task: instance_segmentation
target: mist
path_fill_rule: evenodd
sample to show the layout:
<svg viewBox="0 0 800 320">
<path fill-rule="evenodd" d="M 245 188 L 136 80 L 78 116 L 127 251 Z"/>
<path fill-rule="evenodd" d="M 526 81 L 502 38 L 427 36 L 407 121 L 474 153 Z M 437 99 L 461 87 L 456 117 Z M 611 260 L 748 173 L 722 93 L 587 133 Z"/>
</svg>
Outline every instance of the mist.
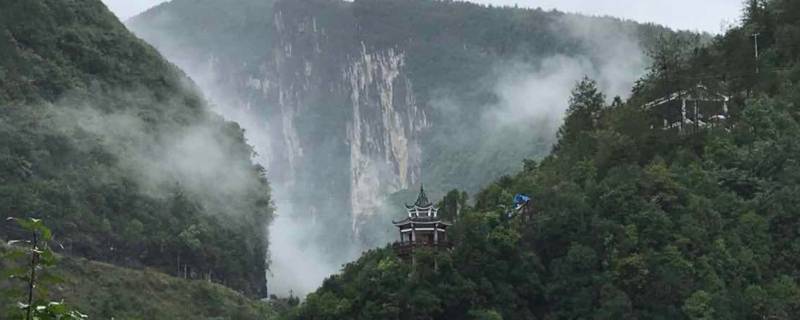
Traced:
<svg viewBox="0 0 800 320">
<path fill-rule="evenodd" d="M 236 206 L 238 201 L 259 190 L 259 180 L 250 158 L 254 151 L 234 139 L 240 129 L 235 123 L 219 121 L 216 115 L 200 112 L 200 116 L 192 116 L 177 123 L 156 125 L 148 121 L 149 114 L 120 111 L 107 112 L 104 107 L 86 103 L 67 100 L 50 109 L 48 119 L 51 128 L 69 136 L 79 136 L 88 134 L 97 138 L 104 149 L 115 157 L 118 166 L 131 177 L 145 194 L 157 198 L 172 196 L 177 183 L 179 187 L 195 195 L 207 211 L 216 213 L 237 214 Z M 171 110 L 178 114 L 183 107 L 180 101 L 159 101 L 136 89 L 116 94 L 120 100 L 132 97 L 156 110 Z M 230 130 L 231 135 L 220 134 Z"/>
<path fill-rule="evenodd" d="M 327 258 L 331 254 L 321 245 L 314 242 L 314 238 L 308 235 L 324 232 L 336 232 L 314 221 L 309 221 L 308 217 L 296 214 L 290 202 L 279 200 L 277 204 L 281 213 L 277 217 L 270 227 L 270 245 L 271 263 L 268 275 L 270 292 L 280 296 L 286 296 L 291 295 L 303 297 L 307 294 L 317 289 L 324 279 L 340 270 L 341 265 Z M 360 253 L 354 243 L 346 243 L 340 249 L 341 261 L 349 261 L 355 259 Z M 276 194 L 277 199 L 286 199 L 279 194 Z"/>
<path fill-rule="evenodd" d="M 267 177 L 272 188 L 274 205 L 276 209 L 275 219 L 265 232 L 269 238 L 269 270 L 266 269 L 269 293 L 283 297 L 291 295 L 302 297 L 316 289 L 324 278 L 340 270 L 342 264 L 357 257 L 360 252 L 353 243 L 342 244 L 334 259 L 331 251 L 314 241 L 315 237 L 310 236 L 332 231 L 321 221 L 317 221 L 314 214 L 310 212 L 295 212 L 292 193 L 294 189 L 291 168 L 271 166 L 273 154 L 283 151 L 273 149 L 272 144 L 273 134 L 265 115 L 261 113 L 267 107 L 262 105 L 250 105 L 246 100 L 225 90 L 220 84 L 231 80 L 218 73 L 218 58 L 211 56 L 198 56 L 180 47 L 171 44 L 177 43 L 167 35 L 151 31 L 147 36 L 157 38 L 158 48 L 165 57 L 184 71 L 210 102 L 210 109 L 227 120 L 237 122 L 244 130 L 247 141 L 254 149 L 253 161 L 267 168 Z M 258 91 L 259 84 L 256 75 L 250 75 L 243 86 Z M 149 30 L 133 30 L 140 33 L 147 33 Z M 159 18 L 170 20 L 171 16 L 162 16 Z"/>
<path fill-rule="evenodd" d="M 543 127 L 554 138 L 555 132 L 562 123 L 572 89 L 585 76 L 598 82 L 599 89 L 605 94 L 609 102 L 616 96 L 623 98 L 629 97 L 635 81 L 644 75 L 648 63 L 648 58 L 632 30 L 623 29 L 607 20 L 596 20 L 590 21 L 585 17 L 566 15 L 553 27 L 580 42 L 589 54 L 572 56 L 558 55 L 548 57 L 535 64 L 514 61 L 497 63 L 495 73 L 498 80 L 492 89 L 500 101 L 486 109 L 482 123 L 487 125 L 483 129 L 494 131 L 499 128 L 524 126 L 533 123 Z"/>
<path fill-rule="evenodd" d="M 359 229 L 366 234 L 352 235 L 352 222 L 333 224 L 337 212 L 325 212 L 334 219 L 319 219 L 322 209 L 301 202 L 313 200 L 294 194 L 321 182 L 312 176 L 294 177 L 293 168 L 272 167 L 274 156 L 289 152 L 275 147 L 285 144 L 276 141 L 274 128 L 269 128 L 268 115 L 264 113 L 269 105 L 256 105 L 246 96 L 263 95 L 269 83 L 260 83 L 266 68 L 244 62 L 229 74 L 220 74 L 220 58 L 209 54 L 198 54 L 178 45 L 166 34 L 144 29 L 134 31 L 147 34 L 164 56 L 184 70 L 212 103 L 212 109 L 228 120 L 237 122 L 244 130 L 247 142 L 254 147 L 254 161 L 266 167 L 277 211 L 276 217 L 268 229 L 270 266 L 267 272 L 269 292 L 279 296 L 293 295 L 302 297 L 316 289 L 325 278 L 341 270 L 342 264 L 355 259 L 365 250 L 385 245 L 395 237 L 390 221 L 397 212 L 397 197 L 390 200 L 390 195 L 378 195 L 371 205 L 381 212 Z M 602 91 L 611 99 L 615 96 L 627 97 L 634 81 L 644 74 L 647 62 L 633 26 L 624 27 L 612 19 L 594 19 L 573 15 L 564 15 L 549 27 L 556 32 L 572 39 L 579 47 L 579 54 L 569 55 L 558 54 L 534 61 L 512 57 L 489 61 L 493 71 L 480 80 L 496 99 L 478 109 L 479 126 L 466 128 L 455 137 L 448 133 L 443 138 L 463 147 L 464 151 L 493 157 L 499 155 L 520 161 L 500 164 L 491 170 L 467 170 L 480 177 L 473 179 L 488 182 L 499 176 L 519 170 L 523 159 L 543 157 L 555 141 L 555 134 L 563 120 L 571 90 L 585 75 L 597 81 Z M 433 97 L 428 106 L 435 112 L 447 114 L 461 109 L 459 98 L 444 94 Z M 435 182 L 448 187 L 462 187 L 444 182 Z M 263 60 L 268 61 L 268 52 L 264 52 Z M 434 122 L 431 132 L 438 132 Z M 351 217 L 345 212 L 341 212 L 343 217 Z M 166 15 L 159 19 L 172 19 Z M 404 197 L 411 194 L 403 191 Z"/>
<path fill-rule="evenodd" d="M 276 217 L 268 230 L 270 246 L 269 250 L 270 264 L 267 274 L 269 292 L 278 296 L 298 296 L 303 297 L 317 288 L 325 278 L 339 271 L 343 263 L 357 258 L 360 252 L 354 241 L 340 245 L 334 257 L 327 247 L 314 242 L 317 235 L 327 232 L 345 232 L 341 230 L 332 230 L 321 221 L 315 219 L 316 215 L 309 212 L 298 212 L 291 193 L 294 187 L 291 180 L 283 177 L 292 176 L 290 168 L 270 167 L 273 153 L 285 152 L 271 147 L 272 139 L 268 122 L 259 116 L 257 109 L 265 106 L 252 106 L 220 90 L 218 84 L 222 78 L 213 70 L 213 60 L 205 65 L 190 61 L 176 61 L 180 66 L 184 66 L 186 71 L 213 103 L 212 109 L 228 120 L 237 122 L 244 129 L 248 143 L 252 145 L 256 153 L 254 160 L 268 169 L 267 174 L 272 187 L 276 209 Z"/>
<path fill-rule="evenodd" d="M 563 122 L 572 90 L 585 76 L 594 79 L 610 103 L 615 96 L 629 97 L 635 81 L 645 74 L 649 61 L 643 49 L 646 45 L 640 41 L 637 26 L 633 24 L 623 24 L 613 19 L 595 19 L 572 15 L 563 15 L 550 24 L 551 32 L 562 35 L 576 48 L 569 54 L 553 54 L 535 59 L 522 56 L 513 56 L 488 61 L 490 71 L 477 81 L 482 92 L 467 96 L 454 95 L 448 91 L 440 91 L 429 103 L 437 115 L 436 124 L 449 129 L 437 131 L 435 127 L 431 138 L 457 152 L 460 161 L 453 163 L 452 156 L 435 155 L 423 161 L 425 171 L 437 170 L 432 164 L 450 161 L 452 169 L 446 176 L 435 181 L 426 181 L 426 185 L 437 186 L 438 190 L 431 187 L 430 191 L 435 196 L 456 188 L 473 194 L 481 190 L 484 185 L 498 178 L 521 170 L 524 159 L 540 159 L 548 155 L 556 141 L 556 132 Z M 475 165 L 481 165 L 480 170 L 475 170 Z"/>
</svg>

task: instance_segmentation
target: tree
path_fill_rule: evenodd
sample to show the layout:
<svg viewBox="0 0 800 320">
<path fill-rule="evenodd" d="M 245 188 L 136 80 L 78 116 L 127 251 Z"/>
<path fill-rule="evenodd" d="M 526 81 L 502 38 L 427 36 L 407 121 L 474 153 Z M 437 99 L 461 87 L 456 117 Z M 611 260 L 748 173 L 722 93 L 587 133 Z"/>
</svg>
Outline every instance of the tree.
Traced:
<svg viewBox="0 0 800 320">
<path fill-rule="evenodd" d="M 653 61 L 649 69 L 649 73 L 647 77 L 652 85 L 652 89 L 651 93 L 657 96 L 667 96 L 684 88 L 683 76 L 687 68 L 690 50 L 694 47 L 696 40 L 692 41 L 684 37 L 668 33 L 662 33 L 658 38 L 654 45 L 646 52 Z"/>
<path fill-rule="evenodd" d="M 597 128 L 601 117 L 605 102 L 605 95 L 599 91 L 596 81 L 584 77 L 576 86 L 572 91 L 564 123 L 560 128 L 558 132 L 558 141 L 554 148 L 554 153 L 557 153 L 567 146 L 572 146 L 575 153 L 590 154 L 591 146 L 588 140 L 587 133 Z"/>
<path fill-rule="evenodd" d="M 78 320 L 88 318 L 77 310 L 73 310 L 61 301 L 48 301 L 46 297 L 48 285 L 59 280 L 58 278 L 43 272 L 55 265 L 57 258 L 47 243 L 52 239 L 52 233 L 40 219 L 30 218 L 25 219 L 9 218 L 17 223 L 20 228 L 31 235 L 31 240 L 13 240 L 8 243 L 17 246 L 9 249 L 3 258 L 12 260 L 21 259 L 26 259 L 30 262 L 20 264 L 25 266 L 12 267 L 8 272 L 10 280 L 16 280 L 25 283 L 24 300 L 17 303 L 17 308 L 9 312 L 10 319 L 41 320 Z"/>
<path fill-rule="evenodd" d="M 686 301 L 683 307 L 684 312 L 688 315 L 689 319 L 694 320 L 710 320 L 714 319 L 714 309 L 712 305 L 712 298 L 710 294 L 701 290 L 692 294 Z"/>
<path fill-rule="evenodd" d="M 439 209 L 438 216 L 447 221 L 457 221 L 462 211 L 466 209 L 466 203 L 468 199 L 468 194 L 465 192 L 457 190 L 452 190 L 448 192 L 439 205 Z"/>
</svg>

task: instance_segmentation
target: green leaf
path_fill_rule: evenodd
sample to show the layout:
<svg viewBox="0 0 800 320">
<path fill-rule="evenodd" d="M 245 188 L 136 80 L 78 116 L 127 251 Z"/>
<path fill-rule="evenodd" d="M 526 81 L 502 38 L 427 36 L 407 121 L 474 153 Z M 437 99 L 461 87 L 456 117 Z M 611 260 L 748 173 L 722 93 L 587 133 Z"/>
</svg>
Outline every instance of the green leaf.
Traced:
<svg viewBox="0 0 800 320">
<path fill-rule="evenodd" d="M 50 229 L 43 225 L 42 225 L 37 229 L 41 232 L 41 236 L 44 241 L 48 241 L 52 239 L 52 233 Z"/>
<path fill-rule="evenodd" d="M 40 264 L 44 265 L 45 266 L 52 266 L 56 263 L 57 259 L 55 255 L 52 250 L 46 249 L 41 251 L 40 256 L 40 261 L 39 259 Z"/>
<path fill-rule="evenodd" d="M 2 257 L 5 259 L 3 260 L 11 261 L 20 259 L 27 256 L 26 252 L 19 250 L 9 250 L 9 251 L 5 253 Z"/>
<path fill-rule="evenodd" d="M 24 267 L 10 267 L 3 270 L 3 276 L 9 278 L 19 278 L 27 276 L 28 272 L 28 269 Z"/>
<path fill-rule="evenodd" d="M 14 221 L 16 221 L 19 226 L 25 230 L 30 232 L 34 232 L 36 229 L 35 222 L 34 222 L 30 219 L 23 219 L 15 218 Z"/>
<path fill-rule="evenodd" d="M 39 277 L 39 281 L 43 283 L 50 284 L 64 283 L 64 279 L 57 275 L 51 273 L 53 272 L 46 272 Z"/>
<path fill-rule="evenodd" d="M 56 314 L 67 314 L 68 311 L 66 305 L 63 304 L 63 302 L 56 302 L 54 301 L 49 303 L 47 307 L 49 312 Z"/>
</svg>

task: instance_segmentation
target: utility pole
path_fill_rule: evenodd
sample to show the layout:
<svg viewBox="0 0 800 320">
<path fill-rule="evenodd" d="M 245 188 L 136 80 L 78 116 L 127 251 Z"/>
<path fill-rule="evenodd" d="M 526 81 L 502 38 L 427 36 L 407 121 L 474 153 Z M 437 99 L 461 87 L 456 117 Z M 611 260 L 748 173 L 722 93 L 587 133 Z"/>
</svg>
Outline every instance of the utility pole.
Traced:
<svg viewBox="0 0 800 320">
<path fill-rule="evenodd" d="M 755 54 L 756 74 L 758 74 L 760 70 L 759 69 L 759 57 L 758 38 L 760 34 L 761 33 L 755 33 L 753 34 L 754 42 Z"/>
</svg>

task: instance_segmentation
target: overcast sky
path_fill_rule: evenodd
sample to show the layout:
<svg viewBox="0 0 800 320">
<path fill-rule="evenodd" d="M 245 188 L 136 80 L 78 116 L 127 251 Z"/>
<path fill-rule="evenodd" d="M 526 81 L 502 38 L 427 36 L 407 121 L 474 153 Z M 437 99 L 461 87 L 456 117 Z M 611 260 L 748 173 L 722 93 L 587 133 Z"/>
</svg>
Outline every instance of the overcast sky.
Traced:
<svg viewBox="0 0 800 320">
<path fill-rule="evenodd" d="M 743 0 L 472 0 L 479 3 L 498 5 L 513 5 L 517 4 L 522 7 L 541 7 L 545 9 L 557 9 L 563 11 L 595 15 L 608 15 L 636 20 L 642 22 L 653 22 L 674 28 L 715 33 L 720 33 L 724 26 L 737 22 L 741 11 Z M 103 0 L 123 21 L 165 0 Z"/>
</svg>

